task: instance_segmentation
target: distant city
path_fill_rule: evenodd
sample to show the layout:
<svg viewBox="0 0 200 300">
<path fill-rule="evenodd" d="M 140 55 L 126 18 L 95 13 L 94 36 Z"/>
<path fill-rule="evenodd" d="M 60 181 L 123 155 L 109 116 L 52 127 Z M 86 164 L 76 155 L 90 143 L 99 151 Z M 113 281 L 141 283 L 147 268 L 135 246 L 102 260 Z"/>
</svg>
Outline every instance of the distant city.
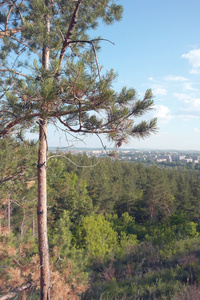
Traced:
<svg viewBox="0 0 200 300">
<path fill-rule="evenodd" d="M 107 150 L 101 149 L 79 148 L 50 148 L 49 150 L 52 152 L 60 151 L 65 152 L 70 152 L 73 154 L 86 153 L 88 157 L 94 156 L 99 158 L 109 156 L 117 156 L 119 160 L 126 161 L 130 161 L 148 163 L 159 163 L 168 164 L 172 163 L 191 164 L 196 164 L 200 163 L 200 151 L 193 151 L 165 150 L 149 150 L 125 149 L 117 150 L 116 152 L 112 149 L 105 149 Z"/>
</svg>

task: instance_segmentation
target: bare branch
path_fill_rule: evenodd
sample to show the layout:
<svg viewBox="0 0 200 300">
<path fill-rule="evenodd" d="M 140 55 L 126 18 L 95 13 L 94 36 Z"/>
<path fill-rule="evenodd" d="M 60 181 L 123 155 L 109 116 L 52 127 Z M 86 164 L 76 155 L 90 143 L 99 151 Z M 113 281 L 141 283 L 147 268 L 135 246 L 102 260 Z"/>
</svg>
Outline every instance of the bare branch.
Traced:
<svg viewBox="0 0 200 300">
<path fill-rule="evenodd" d="M 17 8 L 20 15 L 21 20 L 23 25 L 24 25 L 24 19 L 22 15 L 21 11 L 17 5 L 16 6 L 16 2 L 15 0 L 14 6 Z"/>
<path fill-rule="evenodd" d="M 31 50 L 31 51 L 39 56 L 39 54 L 27 44 L 13 36 L 11 36 L 12 39 L 23 45 Z M 0 34 L 1 36 L 1 31 Z"/>
<path fill-rule="evenodd" d="M 23 285 L 17 288 L 16 288 L 12 291 L 5 295 L 0 297 L 0 300 L 7 300 L 12 298 L 17 295 L 19 295 L 17 294 L 26 290 L 36 286 L 36 282 L 31 282 L 29 283 L 23 284 Z"/>
<path fill-rule="evenodd" d="M 98 71 L 98 73 L 100 81 L 101 81 L 101 77 L 100 70 L 97 58 L 96 49 L 92 40 L 91 42 L 93 49 L 95 57 L 97 67 Z"/>
<path fill-rule="evenodd" d="M 51 121 L 54 125 L 56 128 L 57 131 L 58 129 L 63 132 L 64 132 L 64 134 L 68 134 L 73 138 L 76 140 L 78 140 L 86 145 L 87 144 L 83 141 L 85 140 L 80 138 L 76 135 L 74 135 L 69 131 L 60 127 L 61 126 L 57 126 L 59 125 L 55 123 L 57 122 L 55 122 L 51 120 Z M 68 140 L 67 136 L 65 135 L 66 139 L 67 140 Z"/>
<path fill-rule="evenodd" d="M 0 99 L 2 99 L 7 92 L 13 87 L 14 83 L 13 83 L 3 92 L 4 93 L 0 95 Z"/>
<path fill-rule="evenodd" d="M 63 155 L 53 155 L 49 157 L 49 159 L 58 157 L 62 157 L 67 159 L 69 161 L 74 165 L 79 168 L 90 168 L 96 166 L 99 162 L 98 160 L 94 165 L 84 166 L 78 165 L 70 159 L 67 157 Z"/>
<path fill-rule="evenodd" d="M 9 18 L 14 6 L 14 3 L 13 3 L 10 8 L 7 16 L 5 26 L 5 30 L 9 29 L 8 28 L 8 26 Z"/>
<path fill-rule="evenodd" d="M 106 147 L 103 142 L 101 138 L 97 132 L 96 135 L 99 139 L 103 148 L 106 153 L 107 153 Z"/>
<path fill-rule="evenodd" d="M 66 49 L 69 43 L 69 40 L 72 34 L 72 33 L 77 21 L 78 13 L 80 7 L 82 2 L 84 1 L 82 0 L 78 0 L 76 7 L 72 16 L 70 24 L 66 35 L 64 40 L 62 50 L 61 48 L 60 59 L 59 69 L 60 69 L 64 56 Z"/>
<path fill-rule="evenodd" d="M 9 29 L 8 28 L 9 18 L 12 11 L 15 6 L 18 9 L 22 23 L 24 26 L 24 22 L 23 19 L 22 14 L 17 5 L 16 4 L 17 1 L 15 0 L 12 5 L 11 5 L 7 16 L 5 25 L 5 29 L 4 31 L 0 31 L 0 39 L 4 37 L 5 36 L 11 36 L 12 34 L 20 32 L 22 30 L 22 26 L 17 27 Z M 5 2 L 6 1 L 2 2 L 5 3 Z"/>
<path fill-rule="evenodd" d="M 22 30 L 22 26 L 20 26 L 15 28 L 4 30 L 5 31 L 0 31 L 0 39 L 6 36 L 8 36 L 8 37 L 12 35 L 13 34 L 20 32 Z"/>
<path fill-rule="evenodd" d="M 57 118 L 60 122 L 62 124 L 70 130 L 70 131 L 75 132 L 80 132 L 81 130 L 81 123 L 80 126 L 78 129 L 74 129 L 68 125 L 68 124 L 63 121 L 62 120 L 58 115 Z"/>
<path fill-rule="evenodd" d="M 10 72 L 18 75 L 24 77 L 28 79 L 29 77 L 24 74 L 20 72 L 14 71 L 16 70 L 4 69 L 0 69 L 0 72 Z"/>
</svg>

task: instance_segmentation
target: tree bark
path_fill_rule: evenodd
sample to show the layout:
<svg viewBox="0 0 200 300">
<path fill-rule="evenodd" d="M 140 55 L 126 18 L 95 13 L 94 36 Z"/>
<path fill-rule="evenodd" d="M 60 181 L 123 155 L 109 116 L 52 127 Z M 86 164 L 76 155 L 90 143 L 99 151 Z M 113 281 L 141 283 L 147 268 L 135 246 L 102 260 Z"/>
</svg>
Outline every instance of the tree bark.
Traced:
<svg viewBox="0 0 200 300">
<path fill-rule="evenodd" d="M 38 222 L 38 235 L 39 243 L 40 265 L 40 300 L 50 300 L 50 277 L 49 254 L 48 244 L 47 225 L 47 197 L 46 178 L 46 174 L 47 152 L 47 119 L 45 119 L 40 121 L 40 132 L 39 141 L 38 164 L 38 204 L 37 208 Z"/>
<path fill-rule="evenodd" d="M 41 102 L 41 109 L 42 117 L 39 122 L 39 141 L 38 164 L 38 204 L 37 208 L 38 222 L 38 236 L 39 244 L 40 266 L 40 300 L 50 300 L 50 275 L 49 252 L 48 244 L 47 223 L 47 192 L 46 173 L 48 154 L 48 144 L 47 137 L 48 119 L 44 115 L 44 108 Z M 45 70 L 49 70 L 49 55 L 50 51 L 48 45 L 48 40 L 46 40 L 43 46 L 42 63 Z M 46 24 L 46 32 L 48 36 L 50 32 L 50 18 L 48 14 L 45 16 Z M 49 0 L 45 0 L 45 4 L 48 8 Z"/>
</svg>

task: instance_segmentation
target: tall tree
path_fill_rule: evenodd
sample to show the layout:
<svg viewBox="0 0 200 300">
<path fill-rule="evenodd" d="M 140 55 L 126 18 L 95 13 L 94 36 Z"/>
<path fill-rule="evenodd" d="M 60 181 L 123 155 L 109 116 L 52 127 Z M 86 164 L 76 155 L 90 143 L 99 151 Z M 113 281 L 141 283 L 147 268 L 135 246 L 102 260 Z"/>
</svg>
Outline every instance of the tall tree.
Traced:
<svg viewBox="0 0 200 300">
<path fill-rule="evenodd" d="M 122 13 L 122 5 L 117 5 L 115 0 L 80 0 L 76 1 L 68 0 L 32 0 L 28 1 L 14 0 L 6 0 L 1 2 L 0 24 L 1 52 L 0 56 L 1 62 L 0 97 L 1 101 L 0 114 L 0 136 L 15 134 L 21 137 L 24 129 L 33 128 L 36 124 L 39 132 L 38 171 L 38 204 L 37 208 L 41 279 L 41 299 L 50 299 L 50 283 L 47 229 L 47 209 L 46 172 L 48 156 L 48 143 L 47 132 L 48 122 L 56 125 L 60 122 L 65 127 L 65 131 L 72 134 L 94 134 L 98 136 L 104 132 L 119 148 L 129 137 L 144 138 L 156 130 L 156 120 L 141 121 L 136 125 L 134 119 L 141 116 L 153 107 L 152 93 L 149 89 L 142 100 L 138 100 L 134 89 L 123 88 L 119 94 L 112 89 L 112 82 L 116 75 L 112 70 L 101 76 L 97 58 L 97 52 L 101 38 L 89 38 L 88 31 L 96 28 L 101 18 L 107 25 L 121 19 Z"/>
</svg>

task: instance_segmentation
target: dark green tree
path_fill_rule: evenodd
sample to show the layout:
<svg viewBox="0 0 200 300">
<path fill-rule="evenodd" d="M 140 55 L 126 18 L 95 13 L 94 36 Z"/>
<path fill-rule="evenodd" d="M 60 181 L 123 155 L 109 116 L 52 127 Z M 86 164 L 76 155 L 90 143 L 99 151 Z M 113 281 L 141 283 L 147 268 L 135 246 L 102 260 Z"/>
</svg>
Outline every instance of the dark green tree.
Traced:
<svg viewBox="0 0 200 300">
<path fill-rule="evenodd" d="M 86 215 L 91 213 L 94 209 L 93 206 L 92 201 L 88 194 L 86 180 L 77 178 L 79 177 L 74 173 L 68 173 L 62 160 L 58 158 L 54 158 L 56 159 L 49 161 L 49 166 L 47 174 L 49 179 L 47 180 L 48 186 L 48 191 L 49 203 L 51 207 L 53 221 L 57 220 L 63 212 L 67 210 L 70 216 L 70 219 L 74 225 L 77 225 Z"/>
<path fill-rule="evenodd" d="M 145 185 L 143 186 L 141 198 L 137 201 L 136 206 L 136 210 L 135 214 L 137 222 L 142 222 L 145 220 L 151 220 L 151 222 L 155 222 L 160 221 L 163 217 L 171 215 L 174 211 L 172 210 L 174 197 L 171 195 L 169 186 L 167 180 L 166 180 L 163 172 L 155 166 L 146 169 L 146 174 L 147 176 Z"/>
<path fill-rule="evenodd" d="M 23 130 L 37 126 L 39 132 L 38 171 L 38 203 L 37 207 L 41 281 L 41 299 L 50 299 L 50 274 L 47 229 L 47 210 L 46 171 L 48 156 L 48 138 L 47 129 L 49 123 L 56 124 L 61 123 L 67 132 L 74 134 L 106 134 L 119 148 L 129 137 L 144 138 L 156 130 L 156 120 L 135 122 L 135 118 L 140 117 L 151 109 L 153 104 L 152 95 L 150 89 L 146 92 L 142 100 L 138 100 L 136 90 L 123 88 L 121 92 L 117 93 L 112 89 L 112 82 L 116 75 L 112 70 L 101 76 L 96 54 L 99 47 L 100 38 L 89 38 L 88 31 L 96 28 L 101 18 L 107 25 L 121 19 L 123 7 L 110 0 L 93 1 L 89 0 L 68 1 L 34 0 L 24 2 L 19 0 L 7 0 L 0 3 L 1 12 L 0 17 L 1 58 L 0 115 L 0 137 L 10 134 L 21 136 Z"/>
</svg>

